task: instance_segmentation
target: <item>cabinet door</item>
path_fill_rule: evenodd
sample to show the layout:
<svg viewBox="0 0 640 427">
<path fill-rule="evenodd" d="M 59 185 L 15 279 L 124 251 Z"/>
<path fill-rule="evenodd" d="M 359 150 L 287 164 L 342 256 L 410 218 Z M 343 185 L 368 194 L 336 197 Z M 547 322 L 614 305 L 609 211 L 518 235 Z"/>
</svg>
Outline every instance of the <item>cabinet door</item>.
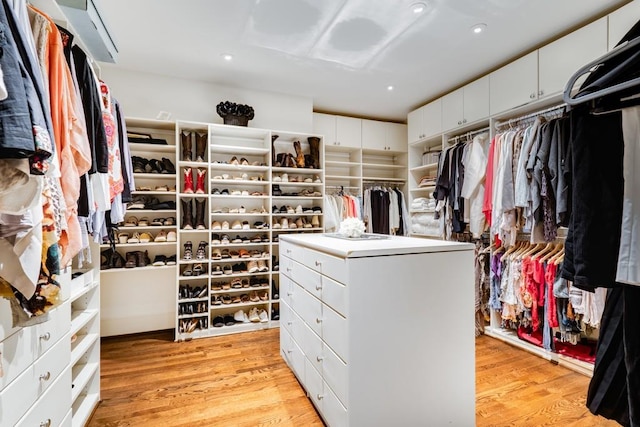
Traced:
<svg viewBox="0 0 640 427">
<path fill-rule="evenodd" d="M 313 130 L 314 134 L 321 135 L 325 138 L 324 139 L 328 145 L 335 145 L 336 141 L 336 116 L 327 114 L 319 113 L 313 113 Z"/>
<path fill-rule="evenodd" d="M 396 123 L 385 123 L 385 127 L 386 145 L 390 151 L 403 152 L 407 152 L 407 125 Z"/>
<path fill-rule="evenodd" d="M 422 107 L 417 109 L 410 112 L 407 117 L 407 127 L 408 139 L 409 143 L 418 141 L 424 137 L 423 132 L 423 119 L 422 112 L 423 112 Z"/>
<path fill-rule="evenodd" d="M 463 122 L 464 124 L 474 122 L 489 117 L 489 76 L 485 76 L 463 87 L 464 103 L 463 113 L 464 111 Z"/>
<path fill-rule="evenodd" d="M 354 148 L 361 148 L 362 133 L 361 124 L 362 120 L 350 117 L 336 116 L 336 140 L 339 146 Z"/>
<path fill-rule="evenodd" d="M 386 150 L 386 123 L 384 122 L 373 120 L 368 120 L 362 119 L 362 149 L 381 150 Z"/>
<path fill-rule="evenodd" d="M 442 132 L 442 104 L 441 97 L 423 107 L 424 137 L 429 137 L 433 136 Z"/>
<path fill-rule="evenodd" d="M 538 52 L 535 51 L 516 60 L 497 70 L 490 74 L 490 113 L 495 114 L 526 104 L 537 99 L 538 85 Z"/>
<path fill-rule="evenodd" d="M 608 50 L 612 50 L 619 42 L 622 38 L 633 26 L 640 18 L 640 0 L 635 0 L 608 15 Z"/>
<path fill-rule="evenodd" d="M 447 131 L 463 125 L 464 112 L 463 111 L 463 89 L 461 88 L 442 97 L 442 127 L 443 131 Z"/>
<path fill-rule="evenodd" d="M 539 49 L 539 97 L 554 95 L 563 92 L 564 88 L 572 74 L 584 65 L 596 59 L 607 52 L 607 18 L 604 17 Z"/>
</svg>

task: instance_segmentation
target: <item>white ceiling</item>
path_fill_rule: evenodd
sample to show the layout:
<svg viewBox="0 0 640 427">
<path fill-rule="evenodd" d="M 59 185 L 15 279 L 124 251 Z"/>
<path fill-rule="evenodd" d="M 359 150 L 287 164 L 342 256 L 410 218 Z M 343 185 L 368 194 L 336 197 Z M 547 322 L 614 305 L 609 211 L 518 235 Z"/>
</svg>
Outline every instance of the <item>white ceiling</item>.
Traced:
<svg viewBox="0 0 640 427">
<path fill-rule="evenodd" d="M 362 117 L 404 121 L 409 111 L 429 100 L 474 78 L 565 32 L 630 0 L 182 0 L 105 0 L 100 7 L 119 48 L 118 67 L 208 82 L 222 85 L 312 97 L 315 110 Z M 417 1 L 427 3 L 427 11 L 417 16 L 409 7 Z M 479 22 L 488 25 L 482 34 L 474 34 L 470 28 Z M 222 58 L 222 53 L 231 53 L 235 58 L 229 63 Z M 394 91 L 386 90 L 392 84 Z"/>
</svg>

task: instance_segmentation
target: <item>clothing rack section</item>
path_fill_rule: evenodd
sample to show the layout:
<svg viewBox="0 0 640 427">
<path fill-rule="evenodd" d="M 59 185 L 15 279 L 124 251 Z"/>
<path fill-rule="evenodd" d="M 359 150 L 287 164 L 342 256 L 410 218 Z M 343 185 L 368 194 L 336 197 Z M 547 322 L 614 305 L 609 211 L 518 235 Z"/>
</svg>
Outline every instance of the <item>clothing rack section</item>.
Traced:
<svg viewBox="0 0 640 427">
<path fill-rule="evenodd" d="M 546 109 L 527 114 L 519 117 L 509 119 L 505 121 L 496 121 L 494 127 L 497 131 L 504 130 L 505 126 L 511 129 L 527 125 L 538 118 L 542 117 L 549 119 L 564 115 L 567 110 L 567 104 L 561 104 L 550 107 Z"/>
<path fill-rule="evenodd" d="M 362 216 L 365 223 L 366 232 L 371 233 L 397 235 L 409 235 L 409 212 L 406 203 L 404 194 L 398 187 L 398 182 L 394 181 L 375 181 L 364 183 L 365 188 L 363 194 L 363 211 Z"/>
<path fill-rule="evenodd" d="M 490 131 L 490 127 L 484 127 L 484 128 L 471 131 L 456 136 L 450 137 L 447 140 L 448 144 L 455 144 L 459 142 L 468 142 L 472 140 L 476 135 L 484 133 L 488 133 Z"/>
</svg>

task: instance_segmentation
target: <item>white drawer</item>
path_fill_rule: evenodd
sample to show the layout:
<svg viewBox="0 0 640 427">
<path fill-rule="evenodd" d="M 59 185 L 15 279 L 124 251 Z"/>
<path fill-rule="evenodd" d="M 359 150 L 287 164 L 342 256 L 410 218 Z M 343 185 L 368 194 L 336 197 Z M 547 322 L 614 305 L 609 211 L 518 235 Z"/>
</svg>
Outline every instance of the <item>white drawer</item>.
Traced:
<svg viewBox="0 0 640 427">
<path fill-rule="evenodd" d="M 292 310 L 289 306 L 285 301 L 281 300 L 280 307 L 280 325 L 286 329 L 290 334 L 293 323 Z"/>
<path fill-rule="evenodd" d="M 348 425 L 348 416 L 347 409 L 341 404 L 339 400 L 325 382 L 323 392 L 322 414 L 325 420 L 330 427 L 344 427 Z M 402 419 L 402 415 L 400 414 L 397 419 Z"/>
<path fill-rule="evenodd" d="M 41 356 L 69 331 L 71 326 L 71 314 L 69 301 L 68 300 L 49 312 L 49 320 L 35 326 L 36 330 L 36 334 L 38 341 L 37 352 L 37 356 Z"/>
<path fill-rule="evenodd" d="M 2 390 L 7 386 L 25 370 L 32 364 L 35 359 L 35 327 L 29 327 L 21 329 L 0 343 L 0 356 L 4 374 L 0 379 L 0 390 Z"/>
<path fill-rule="evenodd" d="M 329 307 L 323 304 L 322 309 L 322 338 L 341 359 L 348 363 L 348 327 L 346 319 Z"/>
<path fill-rule="evenodd" d="M 322 279 L 320 274 L 297 262 L 293 262 L 292 269 L 292 273 L 291 277 L 295 283 L 299 284 L 311 294 L 317 298 L 321 299 L 321 290 L 322 288 L 321 283 Z"/>
<path fill-rule="evenodd" d="M 303 248 L 303 254 L 302 263 L 310 268 L 343 284 L 347 284 L 348 280 L 348 270 L 346 260 L 344 259 L 306 248 Z"/>
<path fill-rule="evenodd" d="M 72 419 L 72 412 L 73 411 L 69 410 L 63 420 L 60 426 L 61 427 L 71 427 L 73 426 Z"/>
<path fill-rule="evenodd" d="M 334 392 L 344 407 L 349 408 L 348 395 L 348 373 L 347 366 L 330 348 L 325 345 L 323 348 L 322 357 L 322 371 L 324 380 Z"/>
<path fill-rule="evenodd" d="M 322 372 L 322 364 L 323 344 L 321 338 L 315 333 L 314 333 L 310 327 L 305 324 L 302 327 L 301 338 L 298 342 L 303 352 L 317 371 Z"/>
<path fill-rule="evenodd" d="M 295 304 L 291 305 L 304 322 L 308 324 L 317 335 L 322 336 L 322 304 L 320 301 L 305 290 L 298 286 L 295 291 Z"/>
<path fill-rule="evenodd" d="M 285 302 L 291 304 L 293 300 L 295 286 L 293 282 L 290 278 L 286 276 L 281 274 L 280 277 L 280 281 L 279 285 L 280 299 Z"/>
<path fill-rule="evenodd" d="M 305 359 L 302 351 L 290 334 L 281 328 L 280 332 L 281 352 L 283 358 L 301 382 L 304 383 L 305 373 Z"/>
<path fill-rule="evenodd" d="M 61 424 L 71 405 L 71 368 L 67 367 L 63 372 L 53 383 L 17 424 L 20 427 L 31 427 L 44 425 L 57 426 Z"/>
<path fill-rule="evenodd" d="M 40 394 L 47 390 L 55 380 L 67 366 L 70 362 L 71 347 L 70 338 L 68 335 L 57 342 L 54 346 L 35 362 L 34 367 L 34 373 L 38 383 L 38 390 Z"/>
<path fill-rule="evenodd" d="M 310 399 L 316 407 L 318 411 L 322 413 L 323 401 L 323 383 L 322 378 L 320 374 L 313 366 L 311 362 L 307 359 L 305 359 L 305 379 L 304 384 Z"/>
<path fill-rule="evenodd" d="M 279 252 L 281 257 L 286 257 L 290 259 L 294 259 L 296 255 L 300 254 L 298 252 L 301 248 L 289 242 L 283 241 L 281 241 L 279 247 Z M 301 258 L 298 256 L 297 259 Z"/>
<path fill-rule="evenodd" d="M 348 295 L 346 286 L 336 281 L 325 276 L 322 276 L 322 301 L 342 315 L 348 318 Z"/>
<path fill-rule="evenodd" d="M 14 426 L 19 419 L 24 415 L 37 399 L 38 393 L 38 381 L 35 377 L 33 364 L 24 371 L 0 393 L 0 426 Z"/>
<path fill-rule="evenodd" d="M 280 258 L 279 265 L 279 269 L 281 276 L 283 275 L 288 277 L 292 277 L 292 273 L 293 271 L 292 266 L 294 262 L 292 259 L 283 256 L 281 257 Z"/>
</svg>

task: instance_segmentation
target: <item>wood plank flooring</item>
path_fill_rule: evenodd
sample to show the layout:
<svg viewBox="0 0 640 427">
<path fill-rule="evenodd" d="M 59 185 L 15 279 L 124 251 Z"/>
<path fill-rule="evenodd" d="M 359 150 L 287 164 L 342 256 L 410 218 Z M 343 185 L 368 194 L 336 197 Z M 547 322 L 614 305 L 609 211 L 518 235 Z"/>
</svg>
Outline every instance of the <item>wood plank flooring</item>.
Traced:
<svg viewBox="0 0 640 427">
<path fill-rule="evenodd" d="M 279 329 L 174 343 L 170 331 L 102 339 L 101 358 L 102 400 L 88 426 L 222 426 L 248 427 L 253 426 L 323 426 L 322 422 L 293 375 L 279 356 Z M 569 427 L 616 426 L 616 423 L 591 415 L 584 405 L 589 379 L 581 375 L 489 337 L 481 337 L 476 340 L 476 400 L 477 426 L 558 426 Z"/>
</svg>

